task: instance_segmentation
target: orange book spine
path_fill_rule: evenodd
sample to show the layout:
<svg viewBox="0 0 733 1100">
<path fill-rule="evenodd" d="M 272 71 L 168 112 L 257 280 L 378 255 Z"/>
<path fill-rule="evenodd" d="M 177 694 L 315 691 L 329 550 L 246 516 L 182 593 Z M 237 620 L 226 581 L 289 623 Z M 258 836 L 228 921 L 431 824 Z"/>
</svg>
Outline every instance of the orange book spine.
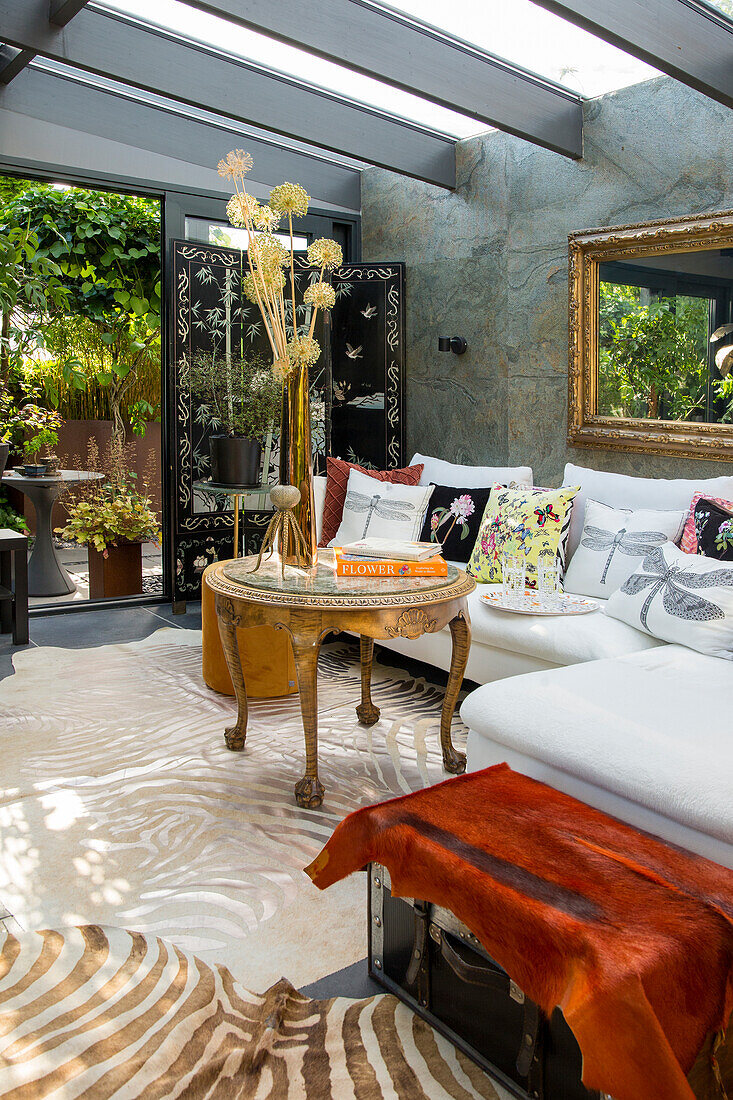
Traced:
<svg viewBox="0 0 733 1100">
<path fill-rule="evenodd" d="M 441 577 L 447 575 L 447 564 L 440 556 L 418 562 L 379 559 L 369 560 L 340 555 L 337 551 L 336 556 L 336 575 L 363 578 L 426 577 Z"/>
</svg>

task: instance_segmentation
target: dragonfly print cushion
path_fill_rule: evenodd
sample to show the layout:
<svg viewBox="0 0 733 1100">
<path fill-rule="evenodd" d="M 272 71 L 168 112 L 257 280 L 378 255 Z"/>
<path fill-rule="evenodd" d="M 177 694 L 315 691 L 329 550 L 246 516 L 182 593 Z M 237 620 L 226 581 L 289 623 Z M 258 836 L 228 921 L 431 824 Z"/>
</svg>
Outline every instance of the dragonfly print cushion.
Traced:
<svg viewBox="0 0 733 1100">
<path fill-rule="evenodd" d="M 671 542 L 648 552 L 640 564 L 610 598 L 605 608 L 607 614 L 665 641 L 682 645 L 716 657 L 733 660 L 733 566 L 711 558 L 686 554 Z"/>
<path fill-rule="evenodd" d="M 319 546 L 323 548 L 333 544 L 334 537 L 341 523 L 350 470 L 354 469 L 376 480 L 417 486 L 423 471 L 423 463 L 417 463 L 405 468 L 378 471 L 365 468 L 342 459 L 327 457 L 327 474 L 326 497 L 323 510 L 322 530 Z"/>
<path fill-rule="evenodd" d="M 679 540 L 687 515 L 685 510 L 662 511 L 643 509 L 633 511 L 610 507 L 589 498 L 586 503 L 584 522 L 580 542 L 567 568 L 565 586 L 569 592 L 595 597 L 607 598 L 618 589 L 651 549 Z"/>
<path fill-rule="evenodd" d="M 378 481 L 355 470 L 350 471 L 341 522 L 335 536 L 330 545 L 342 545 L 371 536 L 376 537 L 412 541 L 418 539 L 434 486 L 411 486 Z"/>
</svg>

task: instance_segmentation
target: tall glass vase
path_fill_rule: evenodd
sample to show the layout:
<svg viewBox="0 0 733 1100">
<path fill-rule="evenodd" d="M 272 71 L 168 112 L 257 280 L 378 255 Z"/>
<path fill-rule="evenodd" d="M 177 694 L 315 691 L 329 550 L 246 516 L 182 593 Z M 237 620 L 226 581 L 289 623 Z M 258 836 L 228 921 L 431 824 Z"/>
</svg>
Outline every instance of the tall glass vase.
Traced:
<svg viewBox="0 0 733 1100">
<path fill-rule="evenodd" d="M 301 502 L 294 511 L 304 537 L 307 549 L 305 564 L 308 569 L 317 563 L 317 544 L 314 501 L 309 376 L 307 364 L 293 369 L 283 388 L 282 421 L 280 444 L 280 482 L 298 487 L 301 493 Z M 286 560 L 288 564 L 297 564 L 294 555 L 290 554 Z"/>
</svg>

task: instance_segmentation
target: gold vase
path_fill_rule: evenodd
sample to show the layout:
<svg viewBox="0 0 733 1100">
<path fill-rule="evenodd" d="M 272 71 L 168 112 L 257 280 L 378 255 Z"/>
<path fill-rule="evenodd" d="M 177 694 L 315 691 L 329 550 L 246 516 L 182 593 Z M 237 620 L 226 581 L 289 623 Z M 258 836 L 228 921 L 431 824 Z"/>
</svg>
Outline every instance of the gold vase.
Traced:
<svg viewBox="0 0 733 1100">
<path fill-rule="evenodd" d="M 283 387 L 282 423 L 280 439 L 280 480 L 283 485 L 295 485 L 301 492 L 301 502 L 294 511 L 305 540 L 306 552 L 303 556 L 306 569 L 317 563 L 317 543 L 314 502 L 309 377 L 307 364 L 294 368 Z M 295 555 L 289 554 L 285 564 L 296 565 Z"/>
</svg>

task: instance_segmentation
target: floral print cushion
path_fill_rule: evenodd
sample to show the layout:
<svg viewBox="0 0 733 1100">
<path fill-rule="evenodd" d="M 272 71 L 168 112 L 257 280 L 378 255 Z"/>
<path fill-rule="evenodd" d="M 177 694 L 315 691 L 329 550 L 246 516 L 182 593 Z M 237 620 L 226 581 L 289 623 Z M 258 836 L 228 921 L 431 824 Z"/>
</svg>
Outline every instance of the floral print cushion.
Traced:
<svg viewBox="0 0 733 1100">
<path fill-rule="evenodd" d="M 723 561 L 733 561 L 733 505 L 726 501 L 727 507 L 712 499 L 703 497 L 696 504 L 694 513 L 695 533 L 698 554 Z"/>
<path fill-rule="evenodd" d="M 429 541 L 436 544 L 436 552 L 441 552 L 446 559 L 467 564 L 478 535 L 482 519 L 491 491 L 491 487 L 470 489 L 440 485 L 435 485 L 420 536 L 420 541 Z"/>
<path fill-rule="evenodd" d="M 483 583 L 496 583 L 502 580 L 501 558 L 505 555 L 522 556 L 526 562 L 526 582 L 528 587 L 536 588 L 538 560 L 541 554 L 554 554 L 562 573 L 564 569 L 565 553 L 574 497 L 579 491 L 579 486 L 554 489 L 530 488 L 505 488 L 496 484 L 492 490 L 482 518 L 479 534 L 467 567 L 468 572 Z"/>
</svg>

